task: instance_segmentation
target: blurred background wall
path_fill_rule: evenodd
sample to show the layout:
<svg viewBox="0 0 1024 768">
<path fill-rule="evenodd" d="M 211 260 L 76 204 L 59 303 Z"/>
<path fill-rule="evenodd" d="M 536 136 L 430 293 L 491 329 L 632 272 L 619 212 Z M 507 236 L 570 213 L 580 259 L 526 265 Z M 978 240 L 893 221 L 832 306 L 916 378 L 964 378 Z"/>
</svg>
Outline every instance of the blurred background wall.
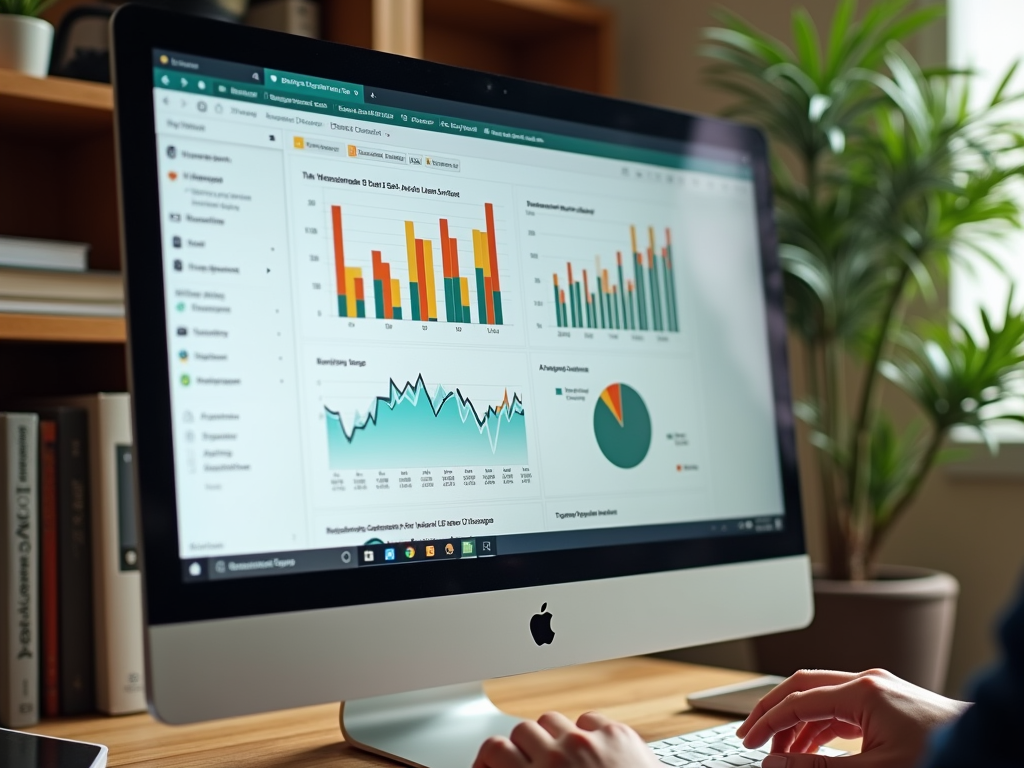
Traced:
<svg viewBox="0 0 1024 768">
<path fill-rule="evenodd" d="M 956 575 L 962 587 L 948 689 L 952 696 L 961 693 L 975 671 L 996 657 L 994 629 L 1001 612 L 1013 596 L 1024 569 L 1024 481 L 1007 476 L 954 473 L 941 468 L 934 472 L 917 502 L 884 548 L 882 561 L 941 569 Z M 724 6 L 758 27 L 788 41 L 790 12 L 799 4 L 784 0 L 590 0 L 595 4 L 615 10 L 618 16 L 619 90 L 621 97 L 690 111 L 717 113 L 730 102 L 728 96 L 713 89 L 703 79 L 707 61 L 699 55 L 702 28 L 714 24 L 713 11 Z M 740 641 L 675 652 L 672 657 L 732 667 L 753 668 L 754 661 L 749 642 Z M 913 52 L 924 64 L 943 61 L 945 30 L 941 23 L 913 42 Z M 820 522 L 813 505 L 817 490 L 810 472 L 803 473 L 808 539 L 812 554 L 821 552 Z M 826 30 L 837 0 L 805 0 L 804 5 L 818 24 Z M 799 359 L 793 358 L 794 377 L 799 395 Z M 809 445 L 801 440 L 802 458 L 808 455 Z M 908 421 L 913 415 L 908 402 L 905 409 Z"/>
</svg>

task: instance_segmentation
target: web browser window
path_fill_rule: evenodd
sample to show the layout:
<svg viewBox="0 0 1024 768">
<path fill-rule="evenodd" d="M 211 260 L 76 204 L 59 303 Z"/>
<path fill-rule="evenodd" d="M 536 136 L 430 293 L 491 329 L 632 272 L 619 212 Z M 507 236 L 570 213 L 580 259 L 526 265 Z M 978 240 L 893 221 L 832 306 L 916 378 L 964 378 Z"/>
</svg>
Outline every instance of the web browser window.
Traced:
<svg viewBox="0 0 1024 768">
<path fill-rule="evenodd" d="M 748 158 L 720 150 L 281 72 L 155 50 L 154 89 L 180 548 L 185 579 L 228 578 L 290 571 L 379 565 L 782 529 L 783 508 L 754 187 Z"/>
</svg>

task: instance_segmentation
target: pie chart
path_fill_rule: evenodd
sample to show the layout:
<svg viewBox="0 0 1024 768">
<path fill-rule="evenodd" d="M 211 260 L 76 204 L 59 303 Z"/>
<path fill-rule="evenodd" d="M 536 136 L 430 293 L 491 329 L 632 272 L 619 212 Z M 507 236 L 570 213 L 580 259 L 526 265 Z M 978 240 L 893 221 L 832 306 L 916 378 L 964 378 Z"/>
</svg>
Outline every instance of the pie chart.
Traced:
<svg viewBox="0 0 1024 768">
<path fill-rule="evenodd" d="M 626 384 L 616 383 L 608 386 L 602 391 L 594 411 L 594 428 L 596 440 L 602 453 L 612 464 L 623 469 L 630 469 L 640 464 L 648 453 L 652 438 L 652 428 L 649 412 L 638 392 Z"/>
</svg>

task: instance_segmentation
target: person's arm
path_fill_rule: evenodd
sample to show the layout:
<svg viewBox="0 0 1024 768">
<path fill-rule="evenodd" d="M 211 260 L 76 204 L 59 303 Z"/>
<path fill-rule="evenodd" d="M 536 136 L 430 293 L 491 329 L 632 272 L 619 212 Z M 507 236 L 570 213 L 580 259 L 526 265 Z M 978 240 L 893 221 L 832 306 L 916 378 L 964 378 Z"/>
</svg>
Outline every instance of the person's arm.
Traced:
<svg viewBox="0 0 1024 768">
<path fill-rule="evenodd" d="M 825 671 L 801 671 L 787 679 L 763 698 L 737 732 L 747 747 L 754 748 L 771 741 L 771 755 L 763 761 L 763 768 L 910 768 L 918 763 L 924 753 L 930 733 L 936 728 L 958 718 L 970 705 L 953 700 L 906 682 L 883 670 L 870 670 L 859 674 Z M 837 738 L 854 738 L 863 737 L 861 754 L 852 757 L 832 758 L 814 754 L 818 748 Z"/>
<path fill-rule="evenodd" d="M 958 768 L 969 765 L 981 765 L 993 768 L 1024 765 L 1024 758 L 1017 737 L 1024 719 L 1024 587 L 1021 595 L 1002 626 L 1000 637 L 1003 648 L 1003 657 L 999 664 L 980 679 L 975 691 L 975 704 L 955 723 L 939 732 L 933 740 L 931 754 L 924 764 L 928 768 Z"/>
</svg>

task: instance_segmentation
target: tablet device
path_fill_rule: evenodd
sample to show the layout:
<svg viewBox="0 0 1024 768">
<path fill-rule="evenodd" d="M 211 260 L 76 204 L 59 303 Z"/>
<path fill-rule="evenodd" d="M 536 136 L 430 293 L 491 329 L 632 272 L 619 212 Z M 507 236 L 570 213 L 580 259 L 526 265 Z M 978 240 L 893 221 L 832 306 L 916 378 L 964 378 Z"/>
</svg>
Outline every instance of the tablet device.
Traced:
<svg viewBox="0 0 1024 768">
<path fill-rule="evenodd" d="M 105 746 L 3 729 L 0 729 L 0 766 L 7 768 L 106 768 L 108 750 Z"/>
</svg>

